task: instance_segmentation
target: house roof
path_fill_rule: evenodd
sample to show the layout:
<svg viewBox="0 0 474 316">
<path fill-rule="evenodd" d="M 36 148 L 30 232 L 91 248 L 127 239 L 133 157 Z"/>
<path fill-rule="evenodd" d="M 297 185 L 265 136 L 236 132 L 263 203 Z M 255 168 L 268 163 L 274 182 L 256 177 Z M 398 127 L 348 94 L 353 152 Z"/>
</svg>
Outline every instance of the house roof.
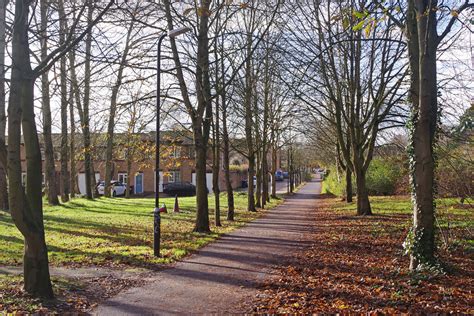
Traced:
<svg viewBox="0 0 474 316">
<path fill-rule="evenodd" d="M 193 145 L 193 136 L 191 131 L 185 130 L 169 130 L 167 131 L 160 131 L 160 139 L 161 143 L 178 143 L 184 145 Z M 107 133 L 91 133 L 91 140 L 96 146 L 101 144 L 105 145 L 107 137 Z M 155 130 L 150 132 L 132 134 L 136 137 L 137 135 L 143 141 L 155 141 L 156 135 Z M 115 143 L 120 143 L 125 141 L 130 134 L 124 133 L 114 133 Z M 53 147 L 61 147 L 61 133 L 53 133 L 52 137 Z M 82 146 L 83 142 L 83 133 L 75 133 L 75 140 L 76 146 Z M 38 134 L 40 145 L 44 145 L 44 138 L 43 134 Z M 24 144 L 24 139 L 22 134 L 21 140 L 21 144 Z M 8 137 L 6 137 L 6 143 L 8 143 Z"/>
</svg>

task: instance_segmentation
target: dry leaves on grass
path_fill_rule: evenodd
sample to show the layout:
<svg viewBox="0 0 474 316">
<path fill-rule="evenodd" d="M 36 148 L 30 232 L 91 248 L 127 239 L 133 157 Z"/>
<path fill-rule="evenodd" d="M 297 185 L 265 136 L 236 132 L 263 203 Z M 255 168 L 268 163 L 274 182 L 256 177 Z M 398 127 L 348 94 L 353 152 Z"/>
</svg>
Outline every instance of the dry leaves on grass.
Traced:
<svg viewBox="0 0 474 316">
<path fill-rule="evenodd" d="M 253 305 L 253 312 L 260 313 L 375 313 L 379 312 L 387 314 L 404 312 L 413 313 L 459 313 L 474 314 L 474 259 L 460 248 L 443 259 L 452 264 L 454 269 L 447 275 L 410 275 L 408 269 L 408 258 L 403 255 L 402 243 L 406 235 L 410 217 L 406 214 L 393 214 L 381 216 L 365 217 L 352 216 L 350 211 L 336 211 L 330 207 L 336 201 L 333 199 L 320 200 L 319 208 L 315 211 L 315 227 L 311 237 L 313 244 L 303 252 L 297 254 L 291 263 L 279 269 L 278 273 L 279 277 L 269 280 L 264 284 Z"/>
<path fill-rule="evenodd" d="M 53 278 L 53 285 L 55 296 L 54 300 L 43 301 L 32 297 L 23 290 L 23 283 L 20 277 L 14 276 L 15 281 L 11 282 L 10 286 L 3 288 L 0 294 L 0 315 L 6 314 L 19 315 L 51 315 L 60 314 L 85 315 L 99 303 L 127 288 L 141 285 L 144 281 L 137 278 L 128 278 L 122 279 L 111 276 L 106 276 L 87 279 L 63 279 Z"/>
</svg>

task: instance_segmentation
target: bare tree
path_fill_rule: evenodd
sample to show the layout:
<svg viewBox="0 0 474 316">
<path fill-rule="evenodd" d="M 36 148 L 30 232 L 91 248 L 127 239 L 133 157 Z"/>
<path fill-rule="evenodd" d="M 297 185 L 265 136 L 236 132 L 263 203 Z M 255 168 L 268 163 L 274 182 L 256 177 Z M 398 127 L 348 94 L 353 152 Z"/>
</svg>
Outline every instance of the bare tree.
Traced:
<svg viewBox="0 0 474 316">
<path fill-rule="evenodd" d="M 68 42 L 54 50 L 42 58 L 38 65 L 33 70 L 30 62 L 29 27 L 30 0 L 15 1 L 12 48 L 12 67 L 8 114 L 8 133 L 9 137 L 7 162 L 8 166 L 9 200 L 11 213 L 14 223 L 24 237 L 25 241 L 24 266 L 24 282 L 26 291 L 32 295 L 51 298 L 53 294 L 49 272 L 47 247 L 45 241 L 42 202 L 42 162 L 34 112 L 34 85 L 35 79 L 51 68 L 53 64 L 73 48 L 100 19 L 114 2 L 110 1 L 104 10 L 77 36 L 72 35 L 68 38 Z M 26 193 L 22 183 L 22 175 L 20 146 L 21 138 L 21 130 L 23 130 L 24 145 L 26 156 Z"/>
<path fill-rule="evenodd" d="M 5 143 L 6 118 L 5 113 L 6 103 L 5 80 L 5 60 L 6 38 L 6 7 L 8 3 L 8 0 L 2 0 L 0 3 L 0 142 Z M 8 210 L 8 196 L 7 183 L 6 172 L 7 166 L 0 164 L 0 209 L 4 210 Z"/>
</svg>

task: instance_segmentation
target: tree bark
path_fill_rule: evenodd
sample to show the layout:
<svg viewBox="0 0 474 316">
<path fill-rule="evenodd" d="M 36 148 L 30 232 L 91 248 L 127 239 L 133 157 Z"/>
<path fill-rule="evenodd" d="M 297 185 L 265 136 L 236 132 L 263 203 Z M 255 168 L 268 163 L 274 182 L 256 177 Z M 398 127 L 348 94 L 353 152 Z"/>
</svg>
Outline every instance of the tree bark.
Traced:
<svg viewBox="0 0 474 316">
<path fill-rule="evenodd" d="M 6 6 L 9 0 L 0 0 L 0 141 L 5 144 L 6 118 L 5 112 L 6 106 L 5 78 L 5 59 L 6 37 L 5 38 L 6 30 Z M 7 211 L 9 209 L 8 200 L 7 178 L 6 175 L 7 166 L 0 163 L 0 209 Z"/>
<path fill-rule="evenodd" d="M 76 133 L 74 107 L 74 100 L 76 95 L 78 101 L 79 99 L 78 85 L 75 70 L 75 62 L 74 53 L 70 52 L 68 55 L 71 78 L 71 81 L 69 95 L 69 108 L 70 130 L 70 145 L 69 147 L 70 151 L 69 155 L 70 159 L 70 194 L 71 198 L 75 198 L 76 190 L 77 186 L 76 185 L 77 178 L 76 163 L 75 141 Z"/>
<path fill-rule="evenodd" d="M 277 160 L 277 149 L 275 143 L 272 147 L 272 168 L 271 173 L 272 171 L 272 179 L 273 177 L 274 181 L 272 181 L 272 186 L 271 197 L 273 198 L 277 198 L 276 191 L 276 185 L 275 176 L 277 169 L 276 170 Z"/>
<path fill-rule="evenodd" d="M 288 169 L 289 175 L 289 180 L 290 184 L 289 189 L 290 187 L 290 193 L 293 193 L 294 191 L 294 174 L 293 155 L 293 150 L 290 146 L 289 155 L 289 171 Z"/>
<path fill-rule="evenodd" d="M 220 166 L 221 145 L 220 144 L 220 116 L 219 95 L 217 95 L 215 101 L 215 119 L 213 131 L 213 189 L 215 201 L 215 224 L 217 227 L 221 226 L 220 201 L 220 190 L 219 186 Z M 216 90 L 219 90 L 220 83 L 219 70 L 219 65 L 216 65 L 215 76 L 216 74 Z M 218 61 L 218 43 L 216 39 L 214 47 L 215 60 Z M 216 23 L 216 28 L 219 29 L 219 18 Z M 220 57 L 224 59 L 224 56 Z"/>
<path fill-rule="evenodd" d="M 222 123 L 223 127 L 223 159 L 226 188 L 227 196 L 227 205 L 228 209 L 227 214 L 227 221 L 234 221 L 234 196 L 232 184 L 230 176 L 230 147 L 228 130 L 227 125 L 227 107 L 225 95 L 225 88 L 222 93 L 222 97 L 223 119 Z"/>
<path fill-rule="evenodd" d="M 345 189 L 346 196 L 345 200 L 347 203 L 351 203 L 353 200 L 353 196 L 352 177 L 352 171 L 349 169 L 351 168 L 346 168 L 345 172 L 346 186 L 346 191 Z"/>
<path fill-rule="evenodd" d="M 206 233 L 210 232 L 209 224 L 208 197 L 207 186 L 206 182 L 207 158 L 207 145 L 203 141 L 203 137 L 200 132 L 200 130 L 195 130 L 194 134 L 195 140 L 196 162 L 195 166 L 196 176 L 196 202 L 197 206 L 196 221 L 194 230 L 195 232 Z"/>
<path fill-rule="evenodd" d="M 52 123 L 50 101 L 50 89 L 48 71 L 46 71 L 41 75 L 42 90 L 41 88 L 42 96 L 43 128 L 45 163 L 45 177 L 48 189 L 48 203 L 51 205 L 59 205 L 58 192 L 56 177 L 54 149 L 52 138 Z M 47 0 L 40 0 L 41 24 L 41 59 L 45 60 L 48 55 L 48 45 L 47 40 L 48 36 L 47 31 L 47 25 L 48 17 L 47 13 L 48 9 L 48 4 Z"/>
<path fill-rule="evenodd" d="M 256 185 L 255 204 L 256 208 L 261 208 L 262 206 L 261 200 L 262 194 L 262 165 L 261 156 L 262 154 L 259 150 L 256 155 L 256 162 L 257 160 L 256 167 Z"/>
<path fill-rule="evenodd" d="M 116 79 L 115 83 L 113 87 L 110 102 L 110 107 L 108 125 L 107 131 L 106 152 L 105 179 L 105 184 L 104 195 L 109 198 L 111 194 L 111 181 L 113 177 L 113 152 L 114 138 L 115 118 L 117 110 L 117 101 L 120 88 L 122 84 L 123 77 L 123 73 L 127 62 L 128 56 L 130 49 L 130 43 L 134 26 L 134 21 L 133 19 L 129 26 L 125 42 L 125 46 L 124 51 L 122 54 Z"/>
<path fill-rule="evenodd" d="M 60 83 L 61 105 L 61 149 L 60 153 L 61 165 L 61 184 L 62 188 L 61 193 L 61 200 L 63 203 L 69 201 L 69 190 L 70 183 L 68 165 L 69 155 L 68 140 L 68 108 L 69 104 L 67 86 L 67 57 L 63 56 L 60 60 Z M 65 39 L 67 28 L 63 0 L 58 0 L 58 12 L 60 16 L 60 43 L 61 45 L 65 43 Z"/>
<path fill-rule="evenodd" d="M 357 215 L 372 215 L 371 207 L 370 205 L 368 192 L 366 184 L 366 173 L 364 170 L 356 168 L 355 175 L 356 175 L 357 193 Z"/>
<path fill-rule="evenodd" d="M 252 130 L 253 126 L 253 122 L 252 118 L 254 114 L 252 103 L 253 83 L 253 79 L 251 58 L 247 58 L 245 69 L 245 93 L 244 97 L 245 115 L 245 134 L 247 142 L 248 162 L 249 160 L 248 173 L 248 201 L 247 210 L 251 212 L 256 212 L 254 192 L 253 178 L 255 174 L 255 153 L 253 135 Z M 247 37 L 247 57 L 251 54 L 252 39 L 252 35 L 250 33 Z"/>
<path fill-rule="evenodd" d="M 196 172 L 196 198 L 197 204 L 196 221 L 194 231 L 199 232 L 206 233 L 210 232 L 209 223 L 209 216 L 208 201 L 206 179 L 206 163 L 208 144 L 212 119 L 212 106 L 209 67 L 209 38 L 208 34 L 209 28 L 210 0 L 201 0 L 199 10 L 196 11 L 198 21 L 198 37 L 196 58 L 197 62 L 195 73 L 195 83 L 197 104 L 197 108 L 193 108 L 186 85 L 177 46 L 174 38 L 170 38 L 171 48 L 176 69 L 176 74 L 184 104 L 191 119 L 194 138 L 194 146 L 196 154 L 195 160 Z M 173 29 L 173 20 L 170 0 L 164 1 L 166 18 L 169 29 Z"/>
<path fill-rule="evenodd" d="M 95 180 L 95 175 L 92 174 L 93 170 L 92 161 L 92 149 L 91 144 L 89 108 L 90 100 L 91 65 L 92 34 L 92 30 L 87 33 L 85 44 L 86 44 L 85 55 L 86 53 L 85 62 L 84 85 L 84 98 L 81 118 L 81 122 L 83 134 L 84 150 L 84 164 L 85 174 L 86 196 L 87 199 L 93 199 L 92 176 Z M 92 3 L 88 1 L 88 22 L 92 21 L 93 7 Z"/>
<path fill-rule="evenodd" d="M 414 110 L 412 123 L 413 127 L 411 142 L 413 149 L 412 155 L 413 163 L 411 173 L 411 179 L 414 196 L 414 225 L 413 235 L 414 243 L 410 258 L 410 269 L 415 270 L 422 264 L 433 263 L 435 250 L 435 215 L 434 188 L 436 184 L 434 175 L 435 169 L 434 148 L 438 117 L 437 94 L 437 73 L 436 56 L 438 43 L 436 10 L 438 1 L 423 1 L 417 0 L 410 4 L 407 23 L 410 41 L 417 40 L 418 46 L 413 47 L 409 44 L 411 54 L 416 54 L 418 49 L 418 59 L 414 55 L 411 63 L 413 76 L 417 75 L 416 71 L 418 67 L 418 80 L 412 80 L 412 84 L 417 84 L 419 88 L 412 87 L 413 96 L 412 100 L 418 96 L 418 103 L 413 102 Z M 417 60 L 419 65 L 413 65 Z M 414 28 L 416 22 L 416 31 Z"/>
<path fill-rule="evenodd" d="M 49 272 L 48 255 L 45 241 L 42 202 L 42 161 L 36 126 L 34 111 L 34 80 L 35 76 L 31 68 L 28 35 L 28 27 L 30 0 L 17 0 L 15 4 L 15 21 L 13 25 L 12 54 L 12 66 L 8 116 L 8 133 L 9 137 L 8 148 L 8 179 L 10 191 L 9 201 L 12 218 L 16 226 L 25 238 L 24 267 L 24 289 L 33 296 L 52 298 L 53 294 Z M 21 126 L 23 130 L 27 169 L 26 195 L 21 182 L 21 158 L 20 154 Z"/>
</svg>

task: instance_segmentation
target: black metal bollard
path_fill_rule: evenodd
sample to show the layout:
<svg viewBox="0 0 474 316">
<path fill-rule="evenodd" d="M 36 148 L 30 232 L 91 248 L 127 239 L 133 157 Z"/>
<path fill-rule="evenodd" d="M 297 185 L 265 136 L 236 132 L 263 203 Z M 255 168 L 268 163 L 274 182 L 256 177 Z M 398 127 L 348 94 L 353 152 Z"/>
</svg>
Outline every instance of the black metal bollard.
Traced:
<svg viewBox="0 0 474 316">
<path fill-rule="evenodd" d="M 154 240 L 153 244 L 154 254 L 157 257 L 161 256 L 160 255 L 160 243 L 161 217 L 160 210 L 159 208 L 155 208 L 153 214 L 154 212 Z"/>
</svg>

